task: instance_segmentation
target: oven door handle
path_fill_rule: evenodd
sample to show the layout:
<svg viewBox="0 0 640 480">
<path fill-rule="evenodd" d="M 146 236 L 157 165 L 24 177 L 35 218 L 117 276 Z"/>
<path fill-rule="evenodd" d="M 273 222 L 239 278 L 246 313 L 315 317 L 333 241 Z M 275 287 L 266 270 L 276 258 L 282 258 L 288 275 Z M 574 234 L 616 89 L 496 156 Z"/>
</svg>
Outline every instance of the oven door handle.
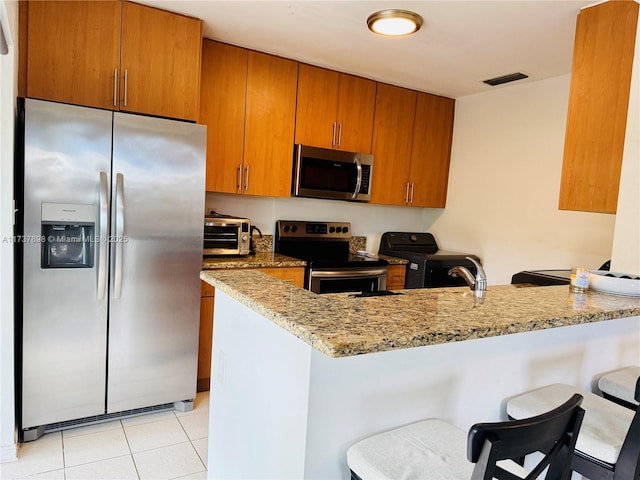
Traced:
<svg viewBox="0 0 640 480">
<path fill-rule="evenodd" d="M 365 268 L 359 269 L 337 270 L 311 270 L 309 275 L 313 278 L 357 278 L 378 277 L 387 274 L 387 267 L 382 268 Z"/>
<path fill-rule="evenodd" d="M 354 200 L 357 196 L 360 190 L 362 182 L 362 167 L 357 157 L 354 161 L 355 166 L 356 164 L 357 176 L 355 189 L 352 195 L 352 197 Z"/>
</svg>

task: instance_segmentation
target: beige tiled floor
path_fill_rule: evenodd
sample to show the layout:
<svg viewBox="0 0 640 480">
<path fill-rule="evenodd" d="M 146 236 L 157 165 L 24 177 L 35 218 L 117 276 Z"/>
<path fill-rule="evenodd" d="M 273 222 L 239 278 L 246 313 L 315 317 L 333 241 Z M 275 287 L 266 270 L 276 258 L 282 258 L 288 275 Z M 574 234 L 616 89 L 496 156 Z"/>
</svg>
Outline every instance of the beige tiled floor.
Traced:
<svg viewBox="0 0 640 480">
<path fill-rule="evenodd" d="M 197 395 L 192 412 L 168 411 L 150 414 L 47 434 L 35 441 L 20 445 L 17 461 L 0 464 L 0 480 L 20 479 L 81 480 L 102 479 L 106 480 L 125 479 L 155 480 L 168 479 L 206 479 L 209 405 L 208 391 Z"/>
</svg>

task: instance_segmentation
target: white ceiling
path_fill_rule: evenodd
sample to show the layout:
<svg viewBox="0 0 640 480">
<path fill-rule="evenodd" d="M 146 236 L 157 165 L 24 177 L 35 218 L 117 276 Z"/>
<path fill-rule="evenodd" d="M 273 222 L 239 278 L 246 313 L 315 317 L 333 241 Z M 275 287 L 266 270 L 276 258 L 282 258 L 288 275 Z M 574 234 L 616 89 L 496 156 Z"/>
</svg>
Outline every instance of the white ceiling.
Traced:
<svg viewBox="0 0 640 480">
<path fill-rule="evenodd" d="M 385 82 L 435 94 L 456 98 L 520 83 L 539 80 L 570 73 L 576 17 L 581 7 L 592 4 L 594 0 L 532 0 L 364 1 L 299 1 L 137 0 L 141 3 L 203 19 L 203 33 L 205 37 Z M 371 13 L 386 8 L 405 8 L 420 14 L 425 19 L 422 28 L 413 36 L 398 38 L 384 38 L 374 35 L 367 29 L 366 20 Z M 522 72 L 529 75 L 528 79 L 496 87 L 483 84 L 482 80 L 515 72 Z"/>
</svg>

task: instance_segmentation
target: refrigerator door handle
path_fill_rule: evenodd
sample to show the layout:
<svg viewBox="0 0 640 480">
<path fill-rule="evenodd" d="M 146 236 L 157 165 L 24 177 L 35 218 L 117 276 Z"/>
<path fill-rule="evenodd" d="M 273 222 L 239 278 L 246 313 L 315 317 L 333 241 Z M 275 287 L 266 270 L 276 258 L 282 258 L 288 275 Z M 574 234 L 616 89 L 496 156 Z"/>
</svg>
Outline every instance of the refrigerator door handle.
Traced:
<svg viewBox="0 0 640 480">
<path fill-rule="evenodd" d="M 116 195 L 115 202 L 116 206 L 115 231 L 115 264 L 114 275 L 115 279 L 114 288 L 114 298 L 117 299 L 121 296 L 122 281 L 123 259 L 124 229 L 124 209 L 123 186 L 123 174 L 119 172 L 116 176 Z"/>
<path fill-rule="evenodd" d="M 102 300 L 105 295 L 107 280 L 107 275 L 108 271 L 107 264 L 108 241 L 107 237 L 109 201 L 108 196 L 108 177 L 105 171 L 100 172 L 100 197 L 99 195 L 100 226 L 98 242 L 99 248 L 97 296 L 98 300 Z"/>
</svg>

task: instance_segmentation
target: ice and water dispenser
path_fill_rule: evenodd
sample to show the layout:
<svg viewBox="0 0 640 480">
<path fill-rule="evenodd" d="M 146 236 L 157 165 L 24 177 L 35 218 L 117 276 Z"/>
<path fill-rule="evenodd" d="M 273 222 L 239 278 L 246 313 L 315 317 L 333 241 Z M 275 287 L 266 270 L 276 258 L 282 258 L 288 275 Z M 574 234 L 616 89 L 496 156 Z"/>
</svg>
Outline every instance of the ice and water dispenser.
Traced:
<svg viewBox="0 0 640 480">
<path fill-rule="evenodd" d="M 96 224 L 96 205 L 78 204 L 42 203 L 41 232 L 42 237 L 41 268 L 45 269 L 54 268 L 92 268 L 94 264 L 94 251 L 96 238 L 95 234 Z"/>
</svg>

